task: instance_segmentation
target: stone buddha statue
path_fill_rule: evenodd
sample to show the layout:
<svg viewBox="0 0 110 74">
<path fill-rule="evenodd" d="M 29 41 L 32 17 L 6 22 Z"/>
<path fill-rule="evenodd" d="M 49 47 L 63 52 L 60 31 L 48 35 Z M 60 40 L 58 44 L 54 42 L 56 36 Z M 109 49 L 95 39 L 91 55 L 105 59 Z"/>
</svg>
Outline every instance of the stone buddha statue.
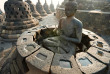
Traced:
<svg viewBox="0 0 110 74">
<path fill-rule="evenodd" d="M 66 3 L 65 7 L 65 11 L 66 17 L 61 18 L 59 22 L 58 28 L 53 31 L 56 32 L 57 32 L 58 36 L 54 37 L 50 37 L 43 40 L 43 46 L 48 49 L 54 52 L 54 53 L 65 54 L 73 54 L 73 56 L 76 52 L 76 48 L 77 48 L 76 44 L 79 44 L 81 42 L 82 36 L 82 28 L 83 26 L 81 21 L 76 18 L 75 19 L 75 14 L 77 10 L 77 5 L 76 1 L 72 0 L 70 0 Z"/>
</svg>

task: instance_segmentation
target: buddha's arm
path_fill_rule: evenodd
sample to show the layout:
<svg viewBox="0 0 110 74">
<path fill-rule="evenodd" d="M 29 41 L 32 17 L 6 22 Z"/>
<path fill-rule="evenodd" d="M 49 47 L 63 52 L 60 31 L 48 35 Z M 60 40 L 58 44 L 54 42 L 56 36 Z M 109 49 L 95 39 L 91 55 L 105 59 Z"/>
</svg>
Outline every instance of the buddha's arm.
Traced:
<svg viewBox="0 0 110 74">
<path fill-rule="evenodd" d="M 76 28 L 76 38 L 66 37 L 68 36 L 62 35 L 61 36 L 61 37 L 69 41 L 76 43 L 80 43 L 82 38 L 82 26 L 80 26 Z"/>
<path fill-rule="evenodd" d="M 56 32 L 58 36 L 59 35 L 61 34 L 61 23 L 62 19 L 60 19 L 59 23 L 58 28 L 56 28 L 55 27 L 54 32 Z"/>
</svg>

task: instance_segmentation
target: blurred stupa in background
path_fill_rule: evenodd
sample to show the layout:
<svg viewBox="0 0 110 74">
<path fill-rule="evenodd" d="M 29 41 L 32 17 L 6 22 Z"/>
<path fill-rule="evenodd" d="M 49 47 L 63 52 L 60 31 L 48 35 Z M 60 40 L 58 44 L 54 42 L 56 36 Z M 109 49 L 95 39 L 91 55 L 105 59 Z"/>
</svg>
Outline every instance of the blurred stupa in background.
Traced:
<svg viewBox="0 0 110 74">
<path fill-rule="evenodd" d="M 1 9 L 0 10 L 0 15 L 3 13 Z"/>
<path fill-rule="evenodd" d="M 63 8 L 65 7 L 65 4 L 70 0 L 64 0 L 61 5 L 60 7 Z"/>
<path fill-rule="evenodd" d="M 45 1 L 45 2 L 43 6 L 45 11 L 46 11 L 47 14 L 51 14 L 51 11 L 46 1 L 46 0 Z"/>
<path fill-rule="evenodd" d="M 3 15 L 0 15 L 0 26 L 3 25 L 4 21 L 4 19 Z"/>
<path fill-rule="evenodd" d="M 51 0 L 50 9 L 52 12 L 55 12 L 54 6 L 52 0 Z"/>
<path fill-rule="evenodd" d="M 26 0 L 26 1 L 30 6 L 31 11 L 33 16 L 34 17 L 39 20 L 41 20 L 42 19 L 40 15 L 37 11 L 35 6 L 30 0 Z"/>
<path fill-rule="evenodd" d="M 37 5 L 36 3 L 36 8 L 38 12 L 39 12 L 41 16 L 46 16 L 47 14 L 40 2 L 40 0 L 38 0 Z"/>
<path fill-rule="evenodd" d="M 38 20 L 33 18 L 32 15 L 30 8 L 28 4 L 29 3 L 24 2 L 21 0 L 9 0 L 5 2 L 4 6 L 6 17 L 5 21 L 1 29 L 0 36 L 4 39 L 2 40 L 9 41 L 16 41 L 19 36 L 20 38 L 21 33 L 25 31 L 29 28 L 33 27 L 39 24 L 39 21 Z"/>
<path fill-rule="evenodd" d="M 60 6 L 59 1 L 56 8 L 59 8 Z"/>
</svg>

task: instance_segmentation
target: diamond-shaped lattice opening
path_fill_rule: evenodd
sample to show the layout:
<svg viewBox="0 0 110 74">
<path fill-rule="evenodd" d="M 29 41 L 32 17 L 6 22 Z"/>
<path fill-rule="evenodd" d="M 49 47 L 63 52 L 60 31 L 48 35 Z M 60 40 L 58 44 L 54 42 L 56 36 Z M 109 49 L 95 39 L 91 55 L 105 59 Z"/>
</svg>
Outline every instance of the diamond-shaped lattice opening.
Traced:
<svg viewBox="0 0 110 74">
<path fill-rule="evenodd" d="M 23 41 L 26 42 L 27 40 L 27 38 L 23 38 Z"/>
<path fill-rule="evenodd" d="M 25 48 L 26 50 L 31 51 L 35 49 L 36 48 L 35 45 L 32 44 L 28 44 Z"/>
<path fill-rule="evenodd" d="M 82 58 L 80 58 L 79 61 L 80 62 L 82 66 L 87 66 L 93 63 L 86 57 Z"/>
<path fill-rule="evenodd" d="M 97 51 L 97 53 L 99 56 L 103 56 L 105 54 L 101 51 Z"/>
<path fill-rule="evenodd" d="M 42 60 L 46 60 L 47 56 L 41 53 L 39 53 L 35 56 L 38 56 L 36 57 Z"/>
<path fill-rule="evenodd" d="M 103 43 L 98 41 L 97 42 L 97 46 L 102 47 L 103 47 Z"/>
<path fill-rule="evenodd" d="M 65 68 L 72 68 L 71 63 L 69 60 L 62 60 L 61 58 L 60 63 L 60 67 Z"/>
</svg>

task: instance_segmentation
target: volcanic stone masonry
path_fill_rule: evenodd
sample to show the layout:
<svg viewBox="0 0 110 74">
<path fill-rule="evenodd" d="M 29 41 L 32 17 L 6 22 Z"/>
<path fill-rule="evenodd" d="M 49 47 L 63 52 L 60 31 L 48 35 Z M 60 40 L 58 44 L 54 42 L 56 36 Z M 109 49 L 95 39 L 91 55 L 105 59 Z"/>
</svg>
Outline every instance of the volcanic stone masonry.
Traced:
<svg viewBox="0 0 110 74">
<path fill-rule="evenodd" d="M 33 17 L 34 17 L 39 20 L 42 20 L 42 18 L 36 9 L 35 5 L 29 0 L 25 1 L 30 5 L 30 7 Z"/>
<path fill-rule="evenodd" d="M 45 0 L 45 4 L 43 5 L 44 9 L 45 10 L 47 14 L 51 14 L 51 11 L 46 1 L 47 0 Z"/>
<path fill-rule="evenodd" d="M 39 12 L 41 16 L 46 16 L 47 14 L 40 2 L 40 0 L 38 0 L 38 3 L 36 4 L 36 8 L 38 12 Z"/>
<path fill-rule="evenodd" d="M 21 34 L 21 33 L 25 31 L 29 28 L 33 27 L 39 24 L 39 21 L 38 20 L 33 18 L 32 15 L 30 8 L 28 4 L 29 3 L 24 2 L 21 0 L 16 1 L 14 0 L 9 0 L 5 2 L 4 6 L 6 17 L 5 22 L 2 27 L 1 29 L 1 33 L 0 36 L 4 39 L 2 40 L 11 41 L 16 41 L 17 39 Z"/>
</svg>

